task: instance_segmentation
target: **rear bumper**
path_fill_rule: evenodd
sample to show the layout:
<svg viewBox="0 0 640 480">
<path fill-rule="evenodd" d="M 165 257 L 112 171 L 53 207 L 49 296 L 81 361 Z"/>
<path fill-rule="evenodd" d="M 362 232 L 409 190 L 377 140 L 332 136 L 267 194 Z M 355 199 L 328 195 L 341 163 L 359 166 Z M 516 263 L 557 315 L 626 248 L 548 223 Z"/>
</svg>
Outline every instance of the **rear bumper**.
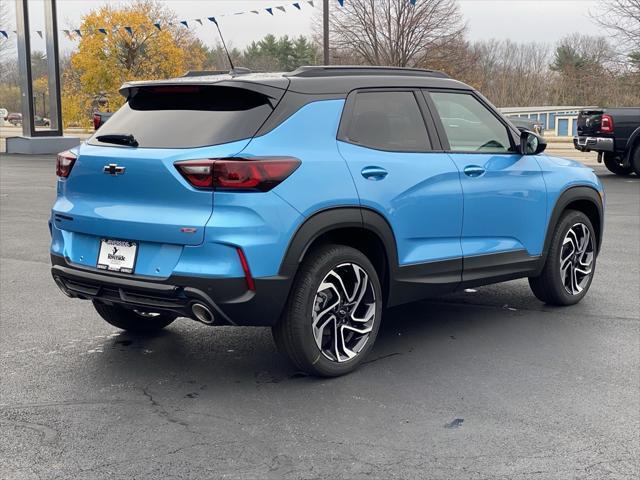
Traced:
<svg viewBox="0 0 640 480">
<path fill-rule="evenodd" d="M 593 151 L 610 152 L 615 152 L 614 138 L 601 137 L 575 136 L 573 138 L 574 147 L 578 150 L 585 152 Z"/>
<path fill-rule="evenodd" d="M 184 317 L 195 318 L 191 307 L 197 303 L 205 304 L 215 316 L 215 323 L 220 325 L 267 326 L 275 324 L 280 317 L 288 296 L 291 280 L 282 276 L 255 279 L 255 291 L 248 290 L 245 278 L 216 278 L 172 276 L 163 280 L 110 273 L 78 266 L 70 263 L 62 256 L 51 254 L 52 275 L 56 283 L 63 292 L 70 297 L 93 300 L 111 304 L 117 304 L 128 308 L 162 312 L 170 312 Z"/>
</svg>

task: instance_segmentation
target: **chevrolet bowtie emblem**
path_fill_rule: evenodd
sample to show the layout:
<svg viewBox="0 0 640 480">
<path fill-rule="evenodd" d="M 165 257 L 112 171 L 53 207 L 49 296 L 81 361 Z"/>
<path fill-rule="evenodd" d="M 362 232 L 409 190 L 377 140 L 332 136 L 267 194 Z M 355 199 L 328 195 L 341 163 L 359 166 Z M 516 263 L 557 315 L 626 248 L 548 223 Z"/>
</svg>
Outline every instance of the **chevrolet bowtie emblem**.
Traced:
<svg viewBox="0 0 640 480">
<path fill-rule="evenodd" d="M 111 164 L 105 165 L 103 168 L 103 172 L 107 174 L 114 175 L 124 174 L 125 170 L 125 167 L 116 165 L 118 164 Z"/>
</svg>

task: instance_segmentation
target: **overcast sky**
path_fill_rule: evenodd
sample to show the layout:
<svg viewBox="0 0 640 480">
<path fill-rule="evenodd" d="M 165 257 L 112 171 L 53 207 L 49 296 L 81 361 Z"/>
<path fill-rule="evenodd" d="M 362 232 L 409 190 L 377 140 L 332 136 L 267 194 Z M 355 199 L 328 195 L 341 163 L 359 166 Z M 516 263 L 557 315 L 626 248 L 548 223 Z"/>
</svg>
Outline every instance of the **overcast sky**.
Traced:
<svg viewBox="0 0 640 480">
<path fill-rule="evenodd" d="M 539 41 L 552 43 L 569 33 L 577 32 L 594 35 L 604 35 L 603 31 L 589 19 L 588 12 L 604 4 L 603 0 L 458 0 L 468 26 L 468 36 L 471 40 L 497 38 L 518 41 Z M 188 20 L 190 28 L 207 44 L 212 45 L 217 41 L 217 34 L 211 23 L 204 19 L 209 16 L 218 16 L 227 43 L 241 48 L 253 40 L 258 40 L 268 33 L 293 36 L 311 34 L 311 26 L 314 16 L 319 14 L 322 0 L 315 0 L 315 10 L 306 1 L 300 0 L 302 10 L 297 10 L 291 5 L 295 0 L 280 1 L 276 0 L 161 0 L 163 4 L 175 11 L 179 18 Z M 79 25 L 81 16 L 105 3 L 117 5 L 127 1 L 79 0 L 58 0 L 58 11 L 59 29 L 73 29 Z M 29 0 L 31 15 L 32 49 L 44 50 L 44 44 L 35 33 L 35 30 L 43 30 L 43 0 Z M 264 7 L 286 6 L 286 13 L 274 9 L 274 16 L 269 16 Z M 61 35 L 61 49 L 66 50 L 73 48 L 73 43 Z M 260 14 L 231 15 L 236 12 L 260 9 Z M 15 22 L 8 26 L 3 24 L 1 30 L 15 30 Z M 194 18 L 203 18 L 204 26 L 196 24 Z M 220 19 L 220 14 L 231 14 Z"/>
</svg>

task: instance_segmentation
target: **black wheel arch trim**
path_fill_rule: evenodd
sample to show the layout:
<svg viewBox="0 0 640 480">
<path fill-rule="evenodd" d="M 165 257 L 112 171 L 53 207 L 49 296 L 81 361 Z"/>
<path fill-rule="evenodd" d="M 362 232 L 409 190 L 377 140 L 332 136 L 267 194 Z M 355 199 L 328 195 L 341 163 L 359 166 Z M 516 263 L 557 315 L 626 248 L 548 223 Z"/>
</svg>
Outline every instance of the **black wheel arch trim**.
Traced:
<svg viewBox="0 0 640 480">
<path fill-rule="evenodd" d="M 579 201 L 587 201 L 591 203 L 596 207 L 598 214 L 598 225 L 594 225 L 597 230 L 597 253 L 599 253 L 602 242 L 604 226 L 604 208 L 600 194 L 595 188 L 588 186 L 572 186 L 563 191 L 558 198 L 555 204 L 548 222 L 543 249 L 543 257 L 545 260 L 548 253 L 555 228 L 559 221 L 562 214 L 570 204 Z"/>
<path fill-rule="evenodd" d="M 359 206 L 335 206 L 318 211 L 307 218 L 298 228 L 292 237 L 287 248 L 279 270 L 279 275 L 294 276 L 300 263 L 303 259 L 309 248 L 319 237 L 334 230 L 346 228 L 360 228 L 370 231 L 378 236 L 385 248 L 389 266 L 397 265 L 397 248 L 393 231 L 387 220 L 380 214 L 368 208 Z"/>
<path fill-rule="evenodd" d="M 630 159 L 634 149 L 636 148 L 640 148 L 640 127 L 637 127 L 633 132 L 627 141 L 625 150 L 626 152 L 625 157 L 627 161 Z"/>
</svg>

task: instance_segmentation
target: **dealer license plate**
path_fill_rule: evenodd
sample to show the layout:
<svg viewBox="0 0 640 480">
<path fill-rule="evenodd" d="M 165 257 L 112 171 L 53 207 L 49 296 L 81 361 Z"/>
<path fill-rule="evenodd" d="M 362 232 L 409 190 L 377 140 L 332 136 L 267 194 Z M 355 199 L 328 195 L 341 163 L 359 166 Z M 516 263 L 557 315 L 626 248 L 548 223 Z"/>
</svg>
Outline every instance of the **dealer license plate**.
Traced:
<svg viewBox="0 0 640 480">
<path fill-rule="evenodd" d="M 112 271 L 124 273 L 133 273 L 137 254 L 137 243 L 131 241 L 108 239 L 101 239 L 100 249 L 97 264 L 97 268 Z"/>
</svg>

